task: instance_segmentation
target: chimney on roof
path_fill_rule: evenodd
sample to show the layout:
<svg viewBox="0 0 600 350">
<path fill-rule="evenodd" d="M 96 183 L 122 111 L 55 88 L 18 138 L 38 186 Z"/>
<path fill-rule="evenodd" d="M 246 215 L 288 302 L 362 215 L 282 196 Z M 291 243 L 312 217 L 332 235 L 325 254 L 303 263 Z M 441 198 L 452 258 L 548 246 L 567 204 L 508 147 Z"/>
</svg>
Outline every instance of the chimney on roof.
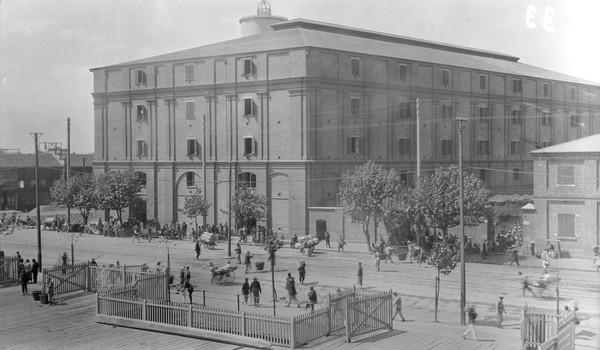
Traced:
<svg viewBox="0 0 600 350">
<path fill-rule="evenodd" d="M 259 34 L 266 32 L 272 31 L 271 25 L 278 22 L 287 21 L 287 18 L 279 16 L 271 16 L 271 4 L 266 0 L 261 0 L 258 5 L 256 15 L 243 17 L 238 21 L 241 25 L 241 37 L 244 37 Z"/>
</svg>

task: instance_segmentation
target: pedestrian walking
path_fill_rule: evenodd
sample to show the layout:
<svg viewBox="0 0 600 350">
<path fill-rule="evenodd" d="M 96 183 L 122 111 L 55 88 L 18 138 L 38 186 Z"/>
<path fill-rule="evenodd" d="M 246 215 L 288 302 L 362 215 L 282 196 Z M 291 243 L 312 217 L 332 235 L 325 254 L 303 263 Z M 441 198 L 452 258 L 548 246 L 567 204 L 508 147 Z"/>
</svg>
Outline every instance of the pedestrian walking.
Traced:
<svg viewBox="0 0 600 350">
<path fill-rule="evenodd" d="M 326 231 L 324 236 L 326 245 L 327 248 L 331 248 L 330 243 L 330 235 L 328 231 Z"/>
<path fill-rule="evenodd" d="M 287 308 L 291 304 L 292 300 L 296 302 L 297 303 L 297 307 L 300 307 L 300 303 L 297 298 L 297 292 L 295 286 L 295 281 L 293 277 L 292 278 L 291 273 L 288 273 L 288 275 L 286 281 L 287 298 L 286 299 L 286 306 Z"/>
<path fill-rule="evenodd" d="M 397 292 L 394 292 L 393 294 L 394 298 L 393 303 L 395 310 L 394 316 L 393 316 L 392 320 L 394 320 L 397 314 L 398 315 L 401 317 L 402 322 L 405 322 L 405 319 L 402 313 L 402 300 L 400 296 L 399 296 Z"/>
<path fill-rule="evenodd" d="M 467 314 L 467 327 L 466 331 L 462 334 L 463 339 L 466 339 L 466 336 L 470 333 L 472 333 L 473 341 L 477 341 L 475 330 L 474 326 L 477 315 L 474 305 L 467 305 L 466 309 L 465 307 L 465 311 Z"/>
<path fill-rule="evenodd" d="M 529 245 L 531 256 L 535 256 L 535 243 L 532 239 L 529 244 Z"/>
<path fill-rule="evenodd" d="M 483 259 L 484 258 L 488 255 L 487 248 L 487 241 L 484 239 L 482 246 L 482 251 L 481 255 Z"/>
<path fill-rule="evenodd" d="M 248 280 L 248 278 L 245 278 L 244 282 L 242 285 L 241 289 L 244 300 L 242 304 L 247 305 L 250 292 L 250 286 Z"/>
<path fill-rule="evenodd" d="M 525 291 L 528 290 L 535 296 L 536 296 L 535 292 L 531 289 L 528 277 L 525 275 L 520 271 L 519 270 L 518 274 L 521 281 L 523 297 L 525 297 Z"/>
<path fill-rule="evenodd" d="M 253 256 L 253 254 L 252 256 L 248 250 L 245 255 L 244 261 L 245 265 L 245 273 L 247 274 L 251 269 L 251 259 Z"/>
<path fill-rule="evenodd" d="M 250 285 L 250 291 L 252 292 L 254 305 L 255 307 L 259 307 L 260 297 L 261 292 L 262 292 L 260 283 L 258 281 L 257 277 L 254 277 L 253 281 Z"/>
<path fill-rule="evenodd" d="M 28 281 L 29 281 L 27 272 L 25 268 L 22 268 L 20 273 L 19 276 L 19 280 L 21 284 L 22 290 L 22 295 L 24 295 L 28 294 L 28 285 L 27 287 Z"/>
<path fill-rule="evenodd" d="M 47 281 L 47 291 L 49 303 L 52 304 L 54 292 L 54 283 L 52 279 L 53 278 L 48 277 Z"/>
<path fill-rule="evenodd" d="M 132 244 L 136 239 L 139 244 L 140 242 L 140 240 L 141 230 L 136 226 L 133 231 L 133 235 Z"/>
<path fill-rule="evenodd" d="M 359 288 L 362 288 L 363 282 L 363 270 L 361 262 L 359 262 L 358 265 L 357 277 Z"/>
<path fill-rule="evenodd" d="M 306 276 L 306 264 L 303 260 L 302 262 L 301 260 L 300 265 L 298 268 L 299 278 L 300 283 L 303 284 Z"/>
<path fill-rule="evenodd" d="M 503 315 L 505 312 L 505 310 L 503 302 L 503 296 L 501 295 L 499 295 L 499 300 L 497 303 L 497 313 L 498 327 L 502 329 Z"/>
<path fill-rule="evenodd" d="M 242 251 L 240 242 L 238 242 L 235 251 L 236 255 L 238 264 L 241 264 L 241 255 Z"/>
<path fill-rule="evenodd" d="M 199 259 L 199 257 L 201 253 L 200 241 L 198 240 L 196 240 L 195 245 L 196 259 Z"/>
<path fill-rule="evenodd" d="M 61 261 L 62 261 L 62 266 L 67 266 L 67 264 L 68 256 L 66 252 L 64 252 L 63 255 L 59 256 Z M 63 269 L 62 272 L 63 275 L 66 274 L 66 269 Z"/>
<path fill-rule="evenodd" d="M 413 257 L 415 250 L 415 246 L 410 242 L 412 241 L 407 241 L 408 252 L 408 256 L 410 263 L 413 263 Z"/>
<path fill-rule="evenodd" d="M 377 270 L 378 271 L 380 271 L 380 253 L 379 251 L 375 251 L 374 255 L 375 261 L 374 263 Z"/>
<path fill-rule="evenodd" d="M 520 267 L 518 259 L 518 251 L 514 246 L 511 247 L 512 251 L 511 250 L 512 259 L 510 265 L 511 267 L 513 263 L 516 263 L 518 267 L 519 265 Z"/>
<path fill-rule="evenodd" d="M 192 295 L 194 291 L 194 288 L 192 284 L 188 281 L 186 281 L 184 286 L 184 290 L 187 291 L 190 303 L 191 304 L 193 303 L 192 299 Z M 185 294 L 183 294 L 184 296 L 184 303 L 185 301 Z"/>
<path fill-rule="evenodd" d="M 36 284 L 37 284 L 37 279 L 40 266 L 38 262 L 34 259 L 32 259 L 32 273 L 33 283 Z"/>
<path fill-rule="evenodd" d="M 309 308 L 310 306 L 311 311 L 314 311 L 314 306 L 317 302 L 317 297 L 316 290 L 315 292 L 313 286 L 310 286 L 309 292 L 308 295 L 308 301 L 306 305 L 305 310 Z"/>
<path fill-rule="evenodd" d="M 344 246 L 346 244 L 344 238 L 341 236 L 339 236 L 338 241 L 338 254 L 341 251 L 345 253 Z"/>
</svg>

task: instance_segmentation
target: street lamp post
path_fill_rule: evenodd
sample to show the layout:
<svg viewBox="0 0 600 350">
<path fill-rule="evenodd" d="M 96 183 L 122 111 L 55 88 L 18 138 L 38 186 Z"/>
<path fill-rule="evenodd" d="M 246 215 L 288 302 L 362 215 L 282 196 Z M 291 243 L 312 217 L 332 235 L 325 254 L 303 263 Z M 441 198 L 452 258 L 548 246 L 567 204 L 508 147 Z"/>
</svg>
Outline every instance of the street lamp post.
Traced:
<svg viewBox="0 0 600 350">
<path fill-rule="evenodd" d="M 462 133 L 464 126 L 467 121 L 467 118 L 457 117 L 458 124 L 459 138 L 459 173 L 460 219 L 460 254 L 461 276 L 461 301 L 460 306 L 461 324 L 466 325 L 465 313 L 466 303 L 466 283 L 465 260 L 465 253 L 464 249 L 465 243 L 464 220 L 464 212 L 463 165 L 462 161 L 463 157 L 463 150 Z"/>
</svg>

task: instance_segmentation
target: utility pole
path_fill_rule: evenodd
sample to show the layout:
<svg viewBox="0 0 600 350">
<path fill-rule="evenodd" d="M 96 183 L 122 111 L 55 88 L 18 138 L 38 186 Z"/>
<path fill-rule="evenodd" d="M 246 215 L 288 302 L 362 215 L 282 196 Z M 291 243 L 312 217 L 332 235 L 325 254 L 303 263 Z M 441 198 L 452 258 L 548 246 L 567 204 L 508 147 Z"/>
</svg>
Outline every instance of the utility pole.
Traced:
<svg viewBox="0 0 600 350">
<path fill-rule="evenodd" d="M 41 224 L 39 194 L 39 156 L 38 143 L 39 137 L 43 134 L 37 133 L 33 133 L 35 145 L 35 171 L 36 189 L 35 194 L 36 202 L 37 224 L 37 241 L 38 249 L 37 256 L 38 262 L 40 266 L 40 270 L 43 271 L 42 257 L 41 238 Z"/>
<path fill-rule="evenodd" d="M 417 181 L 416 186 L 418 191 L 420 191 L 420 185 L 421 167 L 420 144 L 420 106 L 419 99 L 417 96 L 416 101 L 416 147 L 417 169 Z M 417 246 L 421 247 L 420 239 L 421 231 L 421 223 L 417 221 L 416 225 L 417 241 Z"/>
<path fill-rule="evenodd" d="M 202 123 L 203 138 L 202 155 L 203 180 L 203 195 L 205 200 L 207 197 L 207 191 L 206 193 L 207 188 L 206 183 L 207 185 L 206 176 L 206 141 L 205 124 L 205 120 L 206 116 L 207 115 L 203 114 Z M 205 213 L 203 216 L 203 227 L 206 227 L 207 222 L 207 218 Z"/>
<path fill-rule="evenodd" d="M 67 145 L 66 174 L 66 179 L 67 185 L 69 184 L 70 170 L 70 119 L 68 116 L 67 121 Z M 73 234 L 71 231 L 70 218 L 71 220 L 70 213 L 70 206 L 71 205 L 67 204 L 67 225 L 69 232 L 67 233 L 71 234 L 71 264 L 74 265 L 74 255 Z"/>
<path fill-rule="evenodd" d="M 464 211 L 463 164 L 463 149 L 462 132 L 466 122 L 467 122 L 467 118 L 457 117 L 458 124 L 459 138 L 459 173 L 460 219 L 460 254 L 461 276 L 461 301 L 460 306 L 461 324 L 466 325 L 465 313 L 466 303 L 466 282 L 465 259 L 465 253 L 464 248 L 465 242 L 464 219 Z"/>
<path fill-rule="evenodd" d="M 227 257 L 231 257 L 231 237 L 232 227 L 231 217 L 232 195 L 232 163 L 230 158 L 229 165 L 229 182 L 228 180 L 229 185 L 228 214 L 228 233 L 227 237 L 228 241 L 228 248 Z"/>
</svg>

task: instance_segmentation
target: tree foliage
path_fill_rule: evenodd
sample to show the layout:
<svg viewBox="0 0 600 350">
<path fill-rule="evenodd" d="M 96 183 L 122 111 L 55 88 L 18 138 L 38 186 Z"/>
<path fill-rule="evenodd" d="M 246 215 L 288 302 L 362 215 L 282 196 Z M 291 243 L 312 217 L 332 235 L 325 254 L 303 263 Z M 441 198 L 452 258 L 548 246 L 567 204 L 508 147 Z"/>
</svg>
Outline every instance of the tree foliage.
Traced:
<svg viewBox="0 0 600 350">
<path fill-rule="evenodd" d="M 90 212 L 99 208 L 99 201 L 96 188 L 97 183 L 96 178 L 93 174 L 82 174 L 69 177 L 68 181 L 64 179 L 60 179 L 50 190 L 53 199 L 59 204 L 78 209 L 84 221 L 84 225 L 87 223 Z"/>
<path fill-rule="evenodd" d="M 423 216 L 427 225 L 431 227 L 441 229 L 446 237 L 447 235 L 447 229 L 459 225 L 460 221 L 459 170 L 456 166 L 437 168 L 430 177 L 422 177 L 420 189 L 419 202 L 423 205 L 418 209 L 423 212 Z M 464 214 L 466 226 L 477 226 L 486 214 L 486 206 L 488 199 L 489 192 L 484 186 L 483 182 L 473 174 L 464 174 L 463 177 Z"/>
<path fill-rule="evenodd" d="M 208 216 L 208 211 L 211 205 L 201 194 L 203 193 L 199 190 L 190 196 L 185 197 L 184 207 L 178 210 L 189 218 L 194 218 L 197 227 L 197 216 Z"/>
<path fill-rule="evenodd" d="M 232 207 L 231 209 L 237 221 L 242 222 L 243 226 L 248 227 L 253 220 L 260 221 L 264 221 L 266 217 L 267 199 L 265 196 L 256 194 L 255 190 L 252 189 L 245 185 L 241 185 L 236 191 L 235 196 L 232 202 Z"/>
<path fill-rule="evenodd" d="M 122 223 L 122 210 L 133 204 L 137 196 L 143 186 L 141 181 L 135 173 L 131 171 L 123 172 L 111 172 L 100 175 L 97 181 L 96 191 L 99 202 L 99 208 L 116 211 L 118 220 Z"/>
<path fill-rule="evenodd" d="M 380 223 L 384 218 L 386 214 L 384 204 L 391 205 L 389 201 L 396 196 L 401 189 L 402 184 L 399 175 L 392 169 L 387 172 L 382 166 L 369 161 L 369 162 L 355 169 L 354 173 L 349 173 L 345 174 L 340 185 L 340 190 L 339 194 L 341 198 L 346 204 L 345 211 L 349 216 L 353 223 L 361 223 L 366 240 L 367 248 L 371 249 L 369 227 L 372 222 L 374 229 L 374 235 L 375 241 L 377 236 L 377 230 Z"/>
</svg>

